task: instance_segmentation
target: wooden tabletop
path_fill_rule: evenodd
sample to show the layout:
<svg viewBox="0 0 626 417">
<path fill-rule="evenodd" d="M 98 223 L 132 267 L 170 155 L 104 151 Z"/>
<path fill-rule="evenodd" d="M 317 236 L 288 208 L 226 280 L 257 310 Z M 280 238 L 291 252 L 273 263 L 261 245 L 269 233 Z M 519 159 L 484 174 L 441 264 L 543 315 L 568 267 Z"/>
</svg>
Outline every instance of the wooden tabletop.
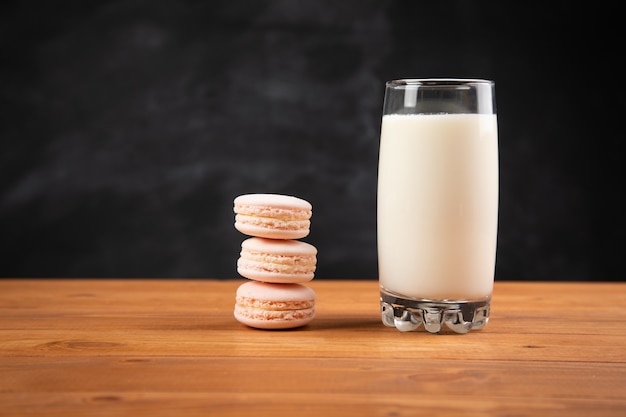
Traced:
<svg viewBox="0 0 626 417">
<path fill-rule="evenodd" d="M 267 331 L 244 327 L 233 318 L 234 295 L 243 280 L 0 280 L 0 416 L 97 416 L 102 415 L 165 416 L 410 416 L 626 416 L 626 283 L 532 283 L 496 282 L 489 325 L 482 330 L 463 335 L 451 334 L 403 333 L 381 324 L 377 281 L 338 281 L 317 279 L 308 284 L 317 292 L 317 316 L 311 325 L 297 330 Z"/>
</svg>

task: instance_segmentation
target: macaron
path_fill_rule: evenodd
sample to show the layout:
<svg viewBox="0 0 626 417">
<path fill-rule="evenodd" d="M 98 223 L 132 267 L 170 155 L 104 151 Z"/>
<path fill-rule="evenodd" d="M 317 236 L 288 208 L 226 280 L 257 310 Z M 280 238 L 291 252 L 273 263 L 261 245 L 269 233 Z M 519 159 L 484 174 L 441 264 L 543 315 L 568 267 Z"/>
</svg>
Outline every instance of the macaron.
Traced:
<svg viewBox="0 0 626 417">
<path fill-rule="evenodd" d="M 315 314 L 315 302 L 316 294 L 311 288 L 300 284 L 276 284 L 253 281 L 248 281 L 237 288 L 234 316 L 240 322 L 248 326 L 261 329 L 285 329 L 303 326 L 311 322 Z"/>
<path fill-rule="evenodd" d="M 274 283 L 301 283 L 313 280 L 316 268 L 317 256 L 317 249 L 312 245 L 302 241 L 272 239 L 253 237 L 242 241 L 240 256 L 237 262 L 237 270 L 240 275 L 253 280 Z"/>
<path fill-rule="evenodd" d="M 275 239 L 298 239 L 308 236 L 310 229 L 310 220 L 312 213 L 312 207 L 310 203 L 303 199 L 291 196 L 276 194 L 246 194 L 234 198 L 235 228 L 246 235 Z"/>
</svg>

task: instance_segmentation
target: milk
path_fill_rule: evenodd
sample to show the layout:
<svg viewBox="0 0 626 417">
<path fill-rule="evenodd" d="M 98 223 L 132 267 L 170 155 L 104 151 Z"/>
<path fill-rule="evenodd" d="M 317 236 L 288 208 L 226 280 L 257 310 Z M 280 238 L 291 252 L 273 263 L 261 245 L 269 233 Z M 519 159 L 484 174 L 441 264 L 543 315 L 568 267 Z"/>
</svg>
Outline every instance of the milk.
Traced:
<svg viewBox="0 0 626 417">
<path fill-rule="evenodd" d="M 415 115 L 385 115 L 382 119 L 378 182 L 378 224 L 379 281 L 382 288 L 408 297 L 438 300 L 479 300 L 489 296 L 492 291 L 496 250 L 498 207 L 498 165 L 497 120 L 495 114 L 419 114 Z"/>
</svg>

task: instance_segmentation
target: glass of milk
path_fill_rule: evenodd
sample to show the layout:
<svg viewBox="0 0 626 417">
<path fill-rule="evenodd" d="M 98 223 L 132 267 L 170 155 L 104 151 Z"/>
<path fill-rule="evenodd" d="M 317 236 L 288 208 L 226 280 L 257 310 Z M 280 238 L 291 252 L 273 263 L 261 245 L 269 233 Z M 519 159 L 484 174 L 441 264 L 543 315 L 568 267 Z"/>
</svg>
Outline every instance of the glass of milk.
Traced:
<svg viewBox="0 0 626 417">
<path fill-rule="evenodd" d="M 422 328 L 431 333 L 439 333 L 447 328 L 460 334 L 484 327 L 488 320 L 494 277 L 498 216 L 498 141 L 494 83 L 488 80 L 472 79 L 404 79 L 386 82 L 379 154 L 377 220 L 380 296 L 383 323 L 404 332 Z"/>
</svg>

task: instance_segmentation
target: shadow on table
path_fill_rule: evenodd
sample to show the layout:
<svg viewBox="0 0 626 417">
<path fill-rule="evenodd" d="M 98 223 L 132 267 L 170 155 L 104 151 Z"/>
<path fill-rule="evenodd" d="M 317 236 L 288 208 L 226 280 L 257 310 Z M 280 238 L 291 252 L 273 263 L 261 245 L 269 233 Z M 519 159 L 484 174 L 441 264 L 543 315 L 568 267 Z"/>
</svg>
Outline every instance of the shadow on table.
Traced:
<svg viewBox="0 0 626 417">
<path fill-rule="evenodd" d="M 355 331 L 361 330 L 368 331 L 379 329 L 384 330 L 385 328 L 379 316 L 374 316 L 365 318 L 361 317 L 343 317 L 339 318 L 327 317 L 323 317 L 315 318 L 314 321 L 303 329 L 307 329 L 311 331 L 318 330 L 332 330 L 341 329 Z"/>
</svg>

